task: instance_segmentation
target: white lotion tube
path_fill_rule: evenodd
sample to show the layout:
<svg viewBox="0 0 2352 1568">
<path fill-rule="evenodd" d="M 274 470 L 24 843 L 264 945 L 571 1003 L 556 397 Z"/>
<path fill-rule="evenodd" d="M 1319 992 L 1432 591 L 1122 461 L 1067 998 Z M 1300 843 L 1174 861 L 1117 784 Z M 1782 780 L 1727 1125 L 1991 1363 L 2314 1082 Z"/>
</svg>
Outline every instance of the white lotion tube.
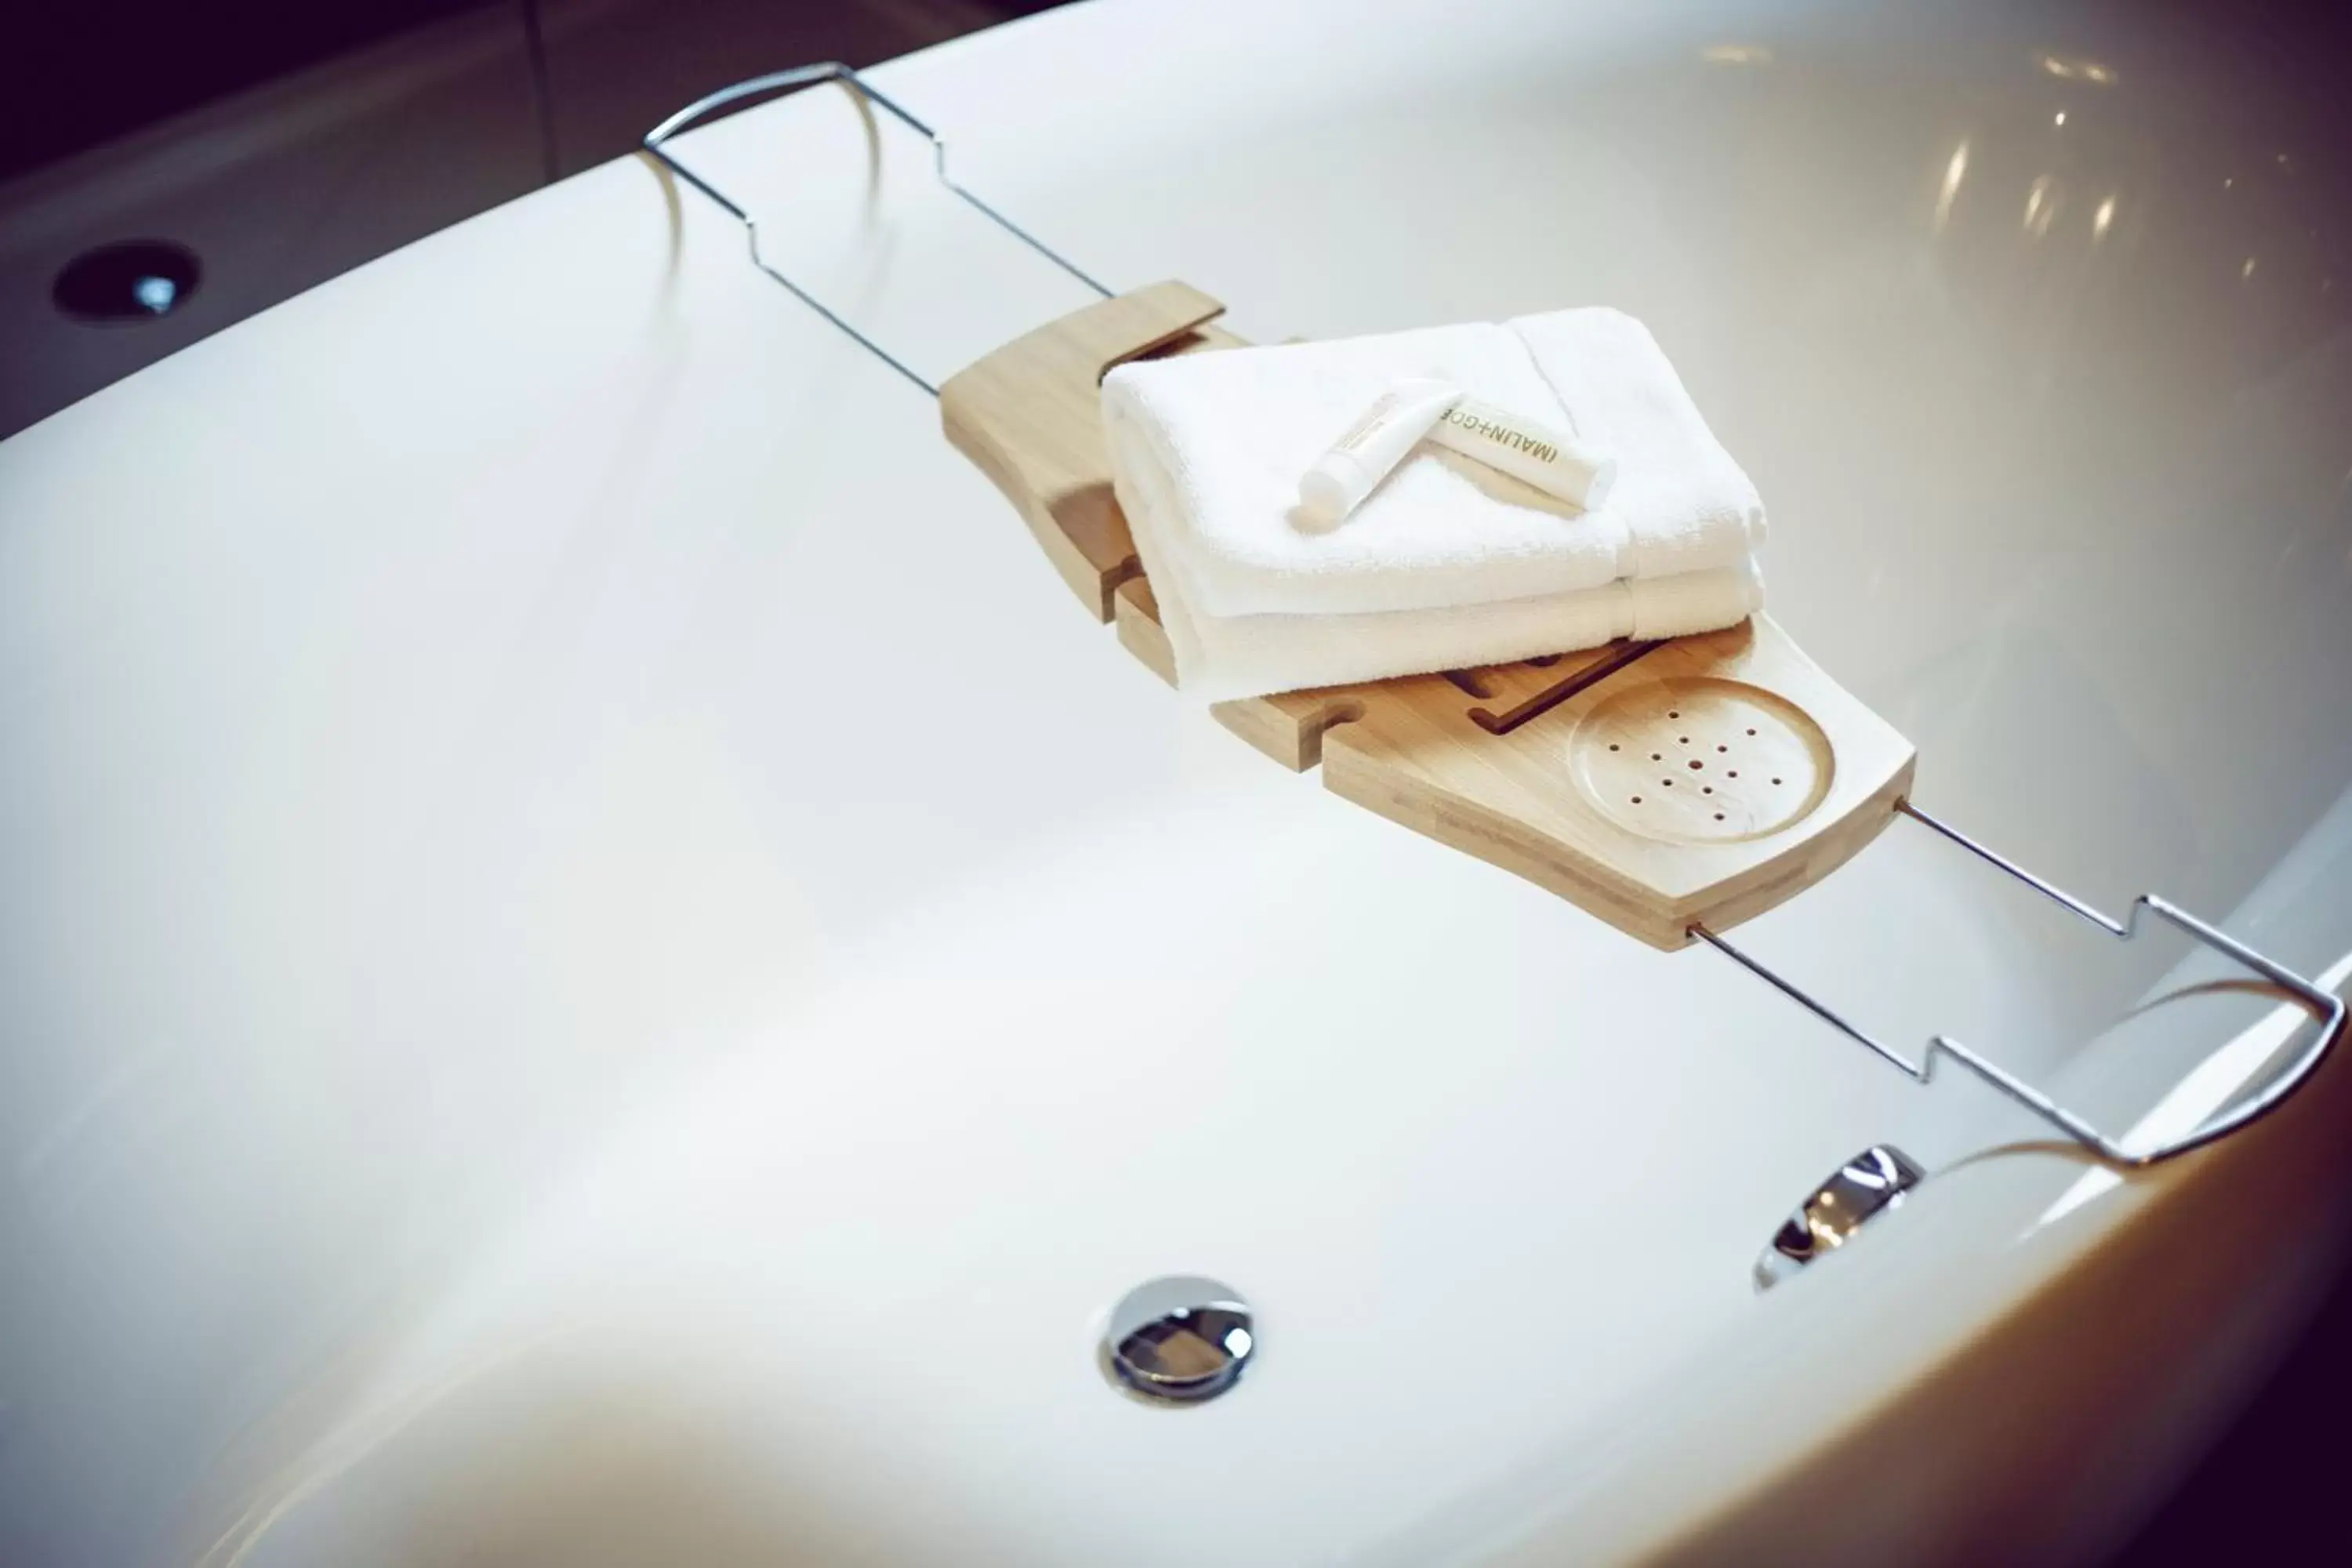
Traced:
<svg viewBox="0 0 2352 1568">
<path fill-rule="evenodd" d="M 1354 510 L 1462 395 L 1460 389 L 1442 380 L 1416 378 L 1398 382 L 1382 394 L 1300 480 L 1300 498 L 1306 510 L 1327 525 L 1336 524 Z"/>
<path fill-rule="evenodd" d="M 1520 479 L 1540 490 L 1589 510 L 1601 505 L 1617 475 L 1617 460 L 1579 445 L 1572 436 L 1489 405 L 1463 396 L 1448 405 L 1424 432 L 1427 440 Z"/>
</svg>

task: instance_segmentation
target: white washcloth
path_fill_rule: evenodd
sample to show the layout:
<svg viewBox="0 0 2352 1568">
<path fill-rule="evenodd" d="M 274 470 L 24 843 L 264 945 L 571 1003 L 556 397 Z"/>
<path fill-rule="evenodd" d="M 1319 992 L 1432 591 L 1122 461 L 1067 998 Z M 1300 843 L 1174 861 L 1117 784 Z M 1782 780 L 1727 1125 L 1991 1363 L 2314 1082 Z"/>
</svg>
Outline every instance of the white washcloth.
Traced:
<svg viewBox="0 0 2352 1568">
<path fill-rule="evenodd" d="M 1442 610 L 1411 610 L 1343 616 L 1259 616 L 1199 618 L 1162 597 L 1159 601 L 1186 696 L 1207 702 L 1445 669 L 1475 668 L 1601 646 L 1621 637 L 1671 637 L 1734 626 L 1762 605 L 1762 578 L 1752 563 L 1739 567 L 1607 584 L 1600 588 Z"/>
<path fill-rule="evenodd" d="M 1764 510 L 1752 483 L 1714 437 L 1661 350 L 1640 321 L 1611 309 L 1587 310 L 1294 346 L 1232 350 L 1120 365 L 1103 383 L 1104 431 L 1116 474 L 1158 476 L 1128 509 L 1130 526 L 1159 546 L 1145 561 L 1161 601 L 1176 596 L 1198 616 L 1322 615 L 1439 609 L 1593 589 L 1615 581 L 1739 566 L 1763 537 Z M 1473 397 L 1558 426 L 1619 460 L 1619 479 L 1603 507 L 1589 514 L 1464 457 L 1422 445 L 1339 527 L 1318 527 L 1297 509 L 1299 477 L 1385 389 L 1408 375 L 1449 380 Z"/>
<path fill-rule="evenodd" d="M 1763 580 L 1751 556 L 1730 567 L 1604 584 L 1597 588 L 1450 607 L 1338 615 L 1201 616 L 1164 583 L 1151 527 L 1136 520 L 1155 515 L 1145 489 L 1159 476 L 1116 471 L 1114 490 L 1128 517 L 1171 647 L 1181 693 L 1202 702 L 1213 702 L 1275 692 L 1496 664 L 1596 647 L 1621 637 L 1670 637 L 1733 626 L 1762 606 Z"/>
</svg>

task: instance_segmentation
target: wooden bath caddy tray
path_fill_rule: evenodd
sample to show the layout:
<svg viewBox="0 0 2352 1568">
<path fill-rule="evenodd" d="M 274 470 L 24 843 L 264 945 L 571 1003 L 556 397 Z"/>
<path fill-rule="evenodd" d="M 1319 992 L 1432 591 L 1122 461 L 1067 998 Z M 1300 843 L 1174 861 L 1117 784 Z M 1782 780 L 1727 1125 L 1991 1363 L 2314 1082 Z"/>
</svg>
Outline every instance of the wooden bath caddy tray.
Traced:
<svg viewBox="0 0 2352 1568">
<path fill-rule="evenodd" d="M 1916 752 L 1901 735 L 1824 674 L 1765 616 L 1727 631 L 1654 643 L 1625 643 L 1532 661 L 1218 703 L 1211 710 L 1227 729 L 1295 772 L 1320 765 L 1327 788 L 1418 832 L 1527 878 L 1656 947 L 1681 948 L 1699 924 L 1717 932 L 1773 907 L 1836 868 L 1890 822 L 1910 786 Z M 1182 282 L 1166 282 L 1102 300 L 1032 331 L 952 376 L 939 390 L 945 433 L 1012 500 L 1066 584 L 1145 666 L 1173 683 L 1171 648 L 1112 487 L 1100 427 L 1098 383 L 1112 366 L 1136 358 L 1239 347 L 1243 341 L 1213 324 L 1223 306 Z"/>
</svg>

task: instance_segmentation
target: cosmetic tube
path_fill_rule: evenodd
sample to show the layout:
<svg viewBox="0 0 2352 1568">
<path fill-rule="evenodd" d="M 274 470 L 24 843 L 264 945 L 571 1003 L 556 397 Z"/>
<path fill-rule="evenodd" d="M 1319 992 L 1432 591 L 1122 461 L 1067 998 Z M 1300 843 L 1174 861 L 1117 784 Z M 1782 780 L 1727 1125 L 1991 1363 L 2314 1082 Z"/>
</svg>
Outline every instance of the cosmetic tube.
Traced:
<svg viewBox="0 0 2352 1568">
<path fill-rule="evenodd" d="M 1382 394 L 1350 428 L 1311 468 L 1300 481 L 1300 499 L 1307 511 L 1326 526 L 1334 525 L 1354 510 L 1462 395 L 1460 389 L 1442 380 L 1416 378 L 1398 382 Z"/>
<path fill-rule="evenodd" d="M 1540 490 L 1589 510 L 1601 507 L 1616 477 L 1617 460 L 1581 446 L 1569 434 L 1465 396 L 1451 403 L 1423 432 L 1429 441 L 1517 479 Z"/>
</svg>

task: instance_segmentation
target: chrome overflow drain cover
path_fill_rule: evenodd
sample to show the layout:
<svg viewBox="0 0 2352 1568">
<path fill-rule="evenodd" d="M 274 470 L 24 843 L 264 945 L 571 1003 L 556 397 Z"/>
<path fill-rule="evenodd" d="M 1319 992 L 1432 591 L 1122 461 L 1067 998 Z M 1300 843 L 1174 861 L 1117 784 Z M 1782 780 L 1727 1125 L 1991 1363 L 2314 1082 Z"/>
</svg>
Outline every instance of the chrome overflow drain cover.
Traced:
<svg viewBox="0 0 2352 1568">
<path fill-rule="evenodd" d="M 1843 1245 L 1873 1217 L 1902 1205 L 1905 1194 L 1923 1179 L 1924 1173 L 1900 1151 L 1889 1145 L 1874 1145 L 1846 1163 L 1815 1189 L 1777 1232 L 1756 1263 L 1754 1279 L 1759 1292 L 1791 1276 L 1823 1255 Z"/>
<path fill-rule="evenodd" d="M 1107 1371 L 1124 1387 L 1154 1401 L 1188 1403 L 1212 1399 L 1232 1388 L 1255 1353 L 1256 1342 L 1252 1309 L 1238 1294 L 1219 1281 L 1200 1277 L 1178 1276 L 1153 1279 L 1128 1293 L 1112 1310 L 1099 1351 Z"/>
</svg>

